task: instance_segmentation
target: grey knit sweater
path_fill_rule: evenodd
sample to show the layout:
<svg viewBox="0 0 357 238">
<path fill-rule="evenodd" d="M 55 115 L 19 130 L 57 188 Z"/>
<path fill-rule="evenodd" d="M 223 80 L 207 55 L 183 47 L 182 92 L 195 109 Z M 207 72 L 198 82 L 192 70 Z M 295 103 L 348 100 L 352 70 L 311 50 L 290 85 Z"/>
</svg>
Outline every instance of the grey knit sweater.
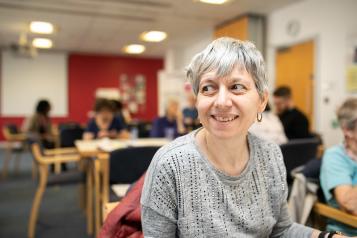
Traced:
<svg viewBox="0 0 357 238">
<path fill-rule="evenodd" d="M 291 222 L 287 209 L 287 196 L 286 173 L 280 149 L 277 145 L 263 141 L 251 134 L 247 135 L 250 152 L 250 156 L 248 164 L 242 173 L 238 177 L 229 176 L 214 168 L 200 151 L 195 141 L 197 130 L 187 135 L 179 138 L 159 150 L 154 157 L 147 173 L 141 200 L 142 208 L 142 224 L 145 237 L 220 237 L 278 237 L 311 238 L 312 229 Z"/>
</svg>

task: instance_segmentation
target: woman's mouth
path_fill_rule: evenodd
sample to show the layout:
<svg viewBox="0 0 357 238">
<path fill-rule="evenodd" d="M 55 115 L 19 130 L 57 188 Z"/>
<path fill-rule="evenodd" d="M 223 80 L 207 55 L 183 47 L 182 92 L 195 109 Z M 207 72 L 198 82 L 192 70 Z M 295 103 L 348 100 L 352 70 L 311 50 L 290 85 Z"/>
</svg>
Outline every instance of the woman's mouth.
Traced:
<svg viewBox="0 0 357 238">
<path fill-rule="evenodd" d="M 229 122 L 234 120 L 238 118 L 239 117 L 238 115 L 234 116 L 219 116 L 211 115 L 211 117 L 217 121 L 222 122 Z"/>
</svg>

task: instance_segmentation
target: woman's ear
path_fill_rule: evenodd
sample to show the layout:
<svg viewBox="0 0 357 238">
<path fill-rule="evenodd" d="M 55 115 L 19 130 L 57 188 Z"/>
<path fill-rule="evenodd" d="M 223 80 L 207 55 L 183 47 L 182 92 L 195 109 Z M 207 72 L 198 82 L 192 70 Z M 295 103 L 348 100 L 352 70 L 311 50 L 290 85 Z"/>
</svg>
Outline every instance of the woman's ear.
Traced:
<svg viewBox="0 0 357 238">
<path fill-rule="evenodd" d="M 191 92 L 192 90 L 192 86 L 190 82 L 186 81 L 184 84 L 184 90 L 187 92 Z"/>
<path fill-rule="evenodd" d="M 262 113 L 264 111 L 268 101 L 269 95 L 268 91 L 265 90 L 263 93 L 263 96 L 260 96 L 260 104 L 258 110 L 258 112 Z"/>
</svg>

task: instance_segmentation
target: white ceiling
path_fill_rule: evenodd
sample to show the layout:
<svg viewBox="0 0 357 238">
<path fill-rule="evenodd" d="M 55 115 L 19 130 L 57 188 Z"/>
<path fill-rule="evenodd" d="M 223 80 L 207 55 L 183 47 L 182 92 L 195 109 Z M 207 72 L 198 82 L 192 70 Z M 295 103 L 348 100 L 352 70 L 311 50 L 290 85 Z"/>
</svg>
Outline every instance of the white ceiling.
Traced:
<svg viewBox="0 0 357 238">
<path fill-rule="evenodd" d="M 166 49 L 172 45 L 178 44 L 197 32 L 209 29 L 225 21 L 246 13 L 266 14 L 278 8 L 294 3 L 300 0 L 232 0 L 228 4 L 219 6 L 204 4 L 194 0 L 0 0 L 0 47 L 5 48 L 18 41 L 20 33 L 27 32 L 29 40 L 36 36 L 28 32 L 28 23 L 33 20 L 48 21 L 58 26 L 58 31 L 49 37 L 54 40 L 54 50 L 76 52 L 85 52 L 111 54 L 121 54 L 121 48 L 125 45 L 131 43 L 140 43 L 138 37 L 141 32 L 149 30 L 162 30 L 168 33 L 168 39 L 160 43 L 144 43 L 148 50 L 142 55 L 159 57 L 164 56 Z"/>
</svg>

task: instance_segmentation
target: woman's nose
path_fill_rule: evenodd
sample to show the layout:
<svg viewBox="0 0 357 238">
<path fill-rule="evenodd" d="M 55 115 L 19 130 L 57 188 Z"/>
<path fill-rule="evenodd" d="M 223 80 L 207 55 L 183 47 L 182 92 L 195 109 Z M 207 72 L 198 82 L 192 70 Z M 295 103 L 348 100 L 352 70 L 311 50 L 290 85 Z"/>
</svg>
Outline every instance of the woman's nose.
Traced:
<svg viewBox="0 0 357 238">
<path fill-rule="evenodd" d="M 228 89 L 224 87 L 220 87 L 217 96 L 216 101 L 215 103 L 217 107 L 223 108 L 232 106 L 232 101 Z"/>
</svg>

